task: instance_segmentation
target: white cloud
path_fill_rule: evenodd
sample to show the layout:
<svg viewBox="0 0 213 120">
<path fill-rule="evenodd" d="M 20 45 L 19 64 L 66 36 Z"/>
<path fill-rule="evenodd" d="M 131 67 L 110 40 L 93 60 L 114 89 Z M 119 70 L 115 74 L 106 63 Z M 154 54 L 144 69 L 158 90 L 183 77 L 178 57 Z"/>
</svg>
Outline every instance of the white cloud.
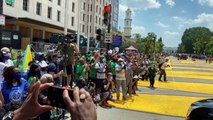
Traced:
<svg viewBox="0 0 213 120">
<path fill-rule="evenodd" d="M 167 36 L 172 36 L 170 37 L 178 36 L 180 34 L 178 32 L 166 31 L 163 33 Z"/>
<path fill-rule="evenodd" d="M 208 5 L 212 7 L 213 7 L 213 0 L 199 0 L 199 2 L 198 0 L 199 4 L 204 5 Z"/>
<path fill-rule="evenodd" d="M 168 28 L 170 26 L 162 23 L 163 22 L 158 21 L 157 25 L 164 28 Z"/>
<path fill-rule="evenodd" d="M 213 19 L 213 14 L 202 13 L 200 14 L 194 19 L 189 19 L 181 17 L 175 16 L 172 18 L 181 25 L 188 27 L 192 27 L 201 26 L 206 27 L 213 31 L 213 21 L 212 23 Z"/>
<path fill-rule="evenodd" d="M 120 4 L 119 5 L 119 15 L 123 20 L 125 17 L 125 12 L 128 8 L 128 6 Z"/>
<path fill-rule="evenodd" d="M 142 35 L 142 36 L 145 35 L 146 35 L 146 30 L 144 26 L 142 26 L 132 25 L 132 34 L 134 34 L 138 33 Z"/>
<path fill-rule="evenodd" d="M 170 6 L 171 7 L 173 7 L 175 4 L 174 0 L 166 0 L 166 4 Z"/>
<path fill-rule="evenodd" d="M 161 7 L 161 5 L 159 1 L 155 0 L 127 0 L 126 2 L 126 6 L 127 4 L 130 8 L 137 9 L 142 9 L 146 10 L 151 9 L 156 9 Z"/>
</svg>

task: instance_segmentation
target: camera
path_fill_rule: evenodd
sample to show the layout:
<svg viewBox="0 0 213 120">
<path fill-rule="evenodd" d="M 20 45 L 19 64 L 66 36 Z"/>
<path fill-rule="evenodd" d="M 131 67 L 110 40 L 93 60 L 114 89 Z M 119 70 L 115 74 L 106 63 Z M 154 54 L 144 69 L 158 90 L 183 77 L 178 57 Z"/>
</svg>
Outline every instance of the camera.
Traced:
<svg viewBox="0 0 213 120">
<path fill-rule="evenodd" d="M 69 35 L 59 34 L 53 33 L 51 37 L 49 42 L 52 43 L 58 44 L 59 43 L 77 43 L 77 34 L 67 34 Z"/>
</svg>

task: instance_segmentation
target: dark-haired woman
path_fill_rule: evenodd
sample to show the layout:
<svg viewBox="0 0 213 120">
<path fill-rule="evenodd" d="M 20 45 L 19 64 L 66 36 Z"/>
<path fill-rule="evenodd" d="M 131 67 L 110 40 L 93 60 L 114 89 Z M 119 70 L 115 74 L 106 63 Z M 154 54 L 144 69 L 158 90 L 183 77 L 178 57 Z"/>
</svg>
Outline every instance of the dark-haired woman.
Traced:
<svg viewBox="0 0 213 120">
<path fill-rule="evenodd" d="M 20 73 L 19 69 L 13 66 L 5 68 L 5 69 L 3 73 L 4 80 L 1 84 L 0 95 L 0 100 L 1 100 L 3 104 L 22 104 L 24 100 L 24 94 L 25 96 L 27 92 L 31 90 L 31 88 L 28 82 L 22 78 Z"/>
<path fill-rule="evenodd" d="M 33 81 L 33 80 L 35 76 L 38 81 L 40 78 L 40 74 L 39 65 L 35 63 L 34 63 L 30 66 L 28 76 L 27 80 L 29 84 L 30 83 Z"/>
</svg>

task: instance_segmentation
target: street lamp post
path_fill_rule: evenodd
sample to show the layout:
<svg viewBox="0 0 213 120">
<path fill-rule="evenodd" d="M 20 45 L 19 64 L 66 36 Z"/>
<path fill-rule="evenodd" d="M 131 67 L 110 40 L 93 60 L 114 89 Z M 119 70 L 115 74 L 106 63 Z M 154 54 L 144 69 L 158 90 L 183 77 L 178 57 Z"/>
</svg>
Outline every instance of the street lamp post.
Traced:
<svg viewBox="0 0 213 120">
<path fill-rule="evenodd" d="M 89 52 L 90 44 L 90 12 L 91 14 L 90 10 L 91 4 L 91 0 L 89 0 L 89 4 L 88 8 L 89 6 L 88 11 L 89 9 L 88 14 L 89 14 L 88 21 L 88 30 L 87 43 L 87 52 Z"/>
</svg>

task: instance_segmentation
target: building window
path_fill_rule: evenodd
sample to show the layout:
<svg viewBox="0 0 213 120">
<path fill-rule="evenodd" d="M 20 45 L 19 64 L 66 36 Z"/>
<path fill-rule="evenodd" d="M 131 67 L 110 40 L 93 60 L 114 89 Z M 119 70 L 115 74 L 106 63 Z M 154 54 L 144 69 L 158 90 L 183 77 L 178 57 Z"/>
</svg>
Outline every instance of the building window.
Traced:
<svg viewBox="0 0 213 120">
<path fill-rule="evenodd" d="M 90 9 L 92 13 L 92 3 L 91 5 L 91 8 Z"/>
<path fill-rule="evenodd" d="M 98 12 L 98 5 L 96 5 L 96 12 Z"/>
<path fill-rule="evenodd" d="M 75 12 L 75 3 L 73 1 L 72 6 L 72 12 Z"/>
<path fill-rule="evenodd" d="M 23 9 L 24 11 L 28 11 L 29 0 L 23 0 Z"/>
<path fill-rule="evenodd" d="M 83 14 L 83 21 L 85 21 L 85 14 Z"/>
<path fill-rule="evenodd" d="M 50 7 L 48 7 L 48 14 L 47 15 L 49 16 L 47 16 L 50 20 L 52 17 L 52 8 Z"/>
<path fill-rule="evenodd" d="M 90 15 L 90 22 L 92 22 L 92 15 Z"/>
<path fill-rule="evenodd" d="M 60 21 L 61 17 L 61 12 L 59 11 L 57 11 L 57 21 Z"/>
<path fill-rule="evenodd" d="M 92 31 L 92 29 L 90 25 L 90 34 Z"/>
<path fill-rule="evenodd" d="M 41 3 L 37 2 L 36 13 L 37 15 L 41 15 Z"/>
<path fill-rule="evenodd" d="M 100 7 L 99 9 L 99 15 L 101 15 L 101 13 L 102 9 Z"/>
<path fill-rule="evenodd" d="M 86 10 L 86 3 L 84 1 L 83 6 L 83 10 Z"/>
<path fill-rule="evenodd" d="M 97 15 L 96 17 L 96 24 L 97 22 Z"/>
<path fill-rule="evenodd" d="M 85 32 L 85 25 L 82 25 L 82 32 Z"/>
<path fill-rule="evenodd" d="M 101 25 L 101 19 L 99 17 L 99 25 Z"/>
<path fill-rule="evenodd" d="M 58 0 L 58 4 L 60 7 L 61 3 L 61 0 Z"/>
<path fill-rule="evenodd" d="M 71 20 L 71 26 L 74 26 L 74 17 L 72 17 Z"/>
<path fill-rule="evenodd" d="M 52 0 L 48 0 L 51 1 L 52 3 Z"/>
</svg>

